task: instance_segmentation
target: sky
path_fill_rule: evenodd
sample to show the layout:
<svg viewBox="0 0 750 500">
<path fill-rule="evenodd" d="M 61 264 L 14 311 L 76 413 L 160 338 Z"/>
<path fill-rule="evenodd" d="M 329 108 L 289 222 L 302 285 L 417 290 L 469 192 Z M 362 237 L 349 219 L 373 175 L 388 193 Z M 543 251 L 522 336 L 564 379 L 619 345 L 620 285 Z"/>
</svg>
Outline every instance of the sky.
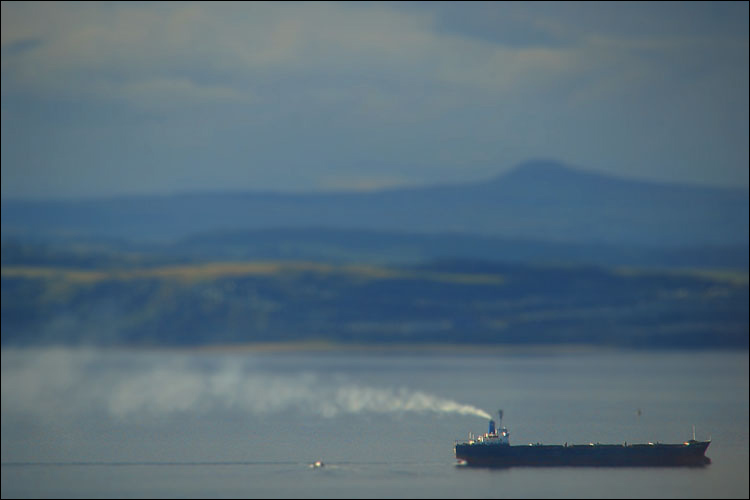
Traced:
<svg viewBox="0 0 750 500">
<path fill-rule="evenodd" d="M 665 182 L 748 188 L 748 59 L 748 3 L 698 2 L 459 2 L 271 2 L 113 2 L 2 2 L 2 199 L 68 198 L 213 190 L 319 191 L 380 188 L 480 181 L 500 174 L 527 160 L 545 158 L 606 174 Z"/>
</svg>

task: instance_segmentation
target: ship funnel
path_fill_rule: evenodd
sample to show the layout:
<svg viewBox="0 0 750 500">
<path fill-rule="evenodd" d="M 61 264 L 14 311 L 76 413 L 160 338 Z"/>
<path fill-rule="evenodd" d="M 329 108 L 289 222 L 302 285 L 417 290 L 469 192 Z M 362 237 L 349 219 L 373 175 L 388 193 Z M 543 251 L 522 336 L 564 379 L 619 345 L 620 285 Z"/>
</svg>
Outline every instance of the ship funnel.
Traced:
<svg viewBox="0 0 750 500">
<path fill-rule="evenodd" d="M 494 420 L 490 420 L 489 423 L 488 433 L 490 434 L 494 434 L 495 432 L 495 422 Z"/>
</svg>

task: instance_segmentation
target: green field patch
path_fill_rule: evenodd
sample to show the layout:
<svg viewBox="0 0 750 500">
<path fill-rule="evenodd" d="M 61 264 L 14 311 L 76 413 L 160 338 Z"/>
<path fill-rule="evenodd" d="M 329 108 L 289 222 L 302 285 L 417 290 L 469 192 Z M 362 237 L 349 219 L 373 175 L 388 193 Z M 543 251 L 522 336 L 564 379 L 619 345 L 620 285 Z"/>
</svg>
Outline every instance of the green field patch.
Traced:
<svg viewBox="0 0 750 500">
<path fill-rule="evenodd" d="M 431 271 L 421 271 L 360 265 L 335 265 L 311 262 L 254 261 L 252 262 L 218 262 L 121 270 L 84 270 L 50 267 L 12 266 L 3 267 L 1 271 L 3 278 L 14 278 L 59 280 L 71 283 L 94 283 L 107 280 L 161 279 L 188 282 L 211 280 L 230 277 L 255 276 L 267 276 L 304 273 L 346 275 L 361 280 L 384 280 L 397 279 L 420 280 L 469 285 L 498 285 L 504 283 L 504 277 L 494 274 L 447 273 Z"/>
</svg>

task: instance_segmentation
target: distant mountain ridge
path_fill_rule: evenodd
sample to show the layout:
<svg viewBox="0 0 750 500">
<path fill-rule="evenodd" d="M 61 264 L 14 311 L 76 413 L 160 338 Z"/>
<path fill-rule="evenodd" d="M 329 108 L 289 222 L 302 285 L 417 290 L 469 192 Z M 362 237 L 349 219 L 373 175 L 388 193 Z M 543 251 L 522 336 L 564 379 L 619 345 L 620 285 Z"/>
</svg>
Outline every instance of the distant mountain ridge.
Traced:
<svg viewBox="0 0 750 500">
<path fill-rule="evenodd" d="M 570 243 L 664 246 L 689 245 L 748 245 L 748 190 L 665 184 L 611 177 L 549 161 L 526 162 L 506 173 L 483 182 L 425 187 L 395 188 L 369 192 L 290 193 L 198 193 L 164 196 L 140 196 L 78 201 L 2 201 L 2 236 L 102 236 L 138 240 L 156 239 L 173 240 L 205 232 L 283 228 L 311 228 L 350 229 L 415 233 L 454 233 Z"/>
</svg>

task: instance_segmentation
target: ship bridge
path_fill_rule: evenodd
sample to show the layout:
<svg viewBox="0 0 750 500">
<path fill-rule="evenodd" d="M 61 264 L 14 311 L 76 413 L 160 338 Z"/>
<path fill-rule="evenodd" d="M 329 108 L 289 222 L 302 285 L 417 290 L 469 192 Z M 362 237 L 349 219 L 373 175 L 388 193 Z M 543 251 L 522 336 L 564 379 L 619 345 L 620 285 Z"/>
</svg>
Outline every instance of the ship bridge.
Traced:
<svg viewBox="0 0 750 500">
<path fill-rule="evenodd" d="M 468 444 L 497 445 L 502 445 L 509 446 L 509 431 L 504 427 L 497 429 L 494 420 L 490 420 L 489 423 L 488 432 L 482 435 L 478 436 L 474 440 L 470 440 Z M 502 413 L 500 413 L 501 417 L 502 419 Z"/>
</svg>

